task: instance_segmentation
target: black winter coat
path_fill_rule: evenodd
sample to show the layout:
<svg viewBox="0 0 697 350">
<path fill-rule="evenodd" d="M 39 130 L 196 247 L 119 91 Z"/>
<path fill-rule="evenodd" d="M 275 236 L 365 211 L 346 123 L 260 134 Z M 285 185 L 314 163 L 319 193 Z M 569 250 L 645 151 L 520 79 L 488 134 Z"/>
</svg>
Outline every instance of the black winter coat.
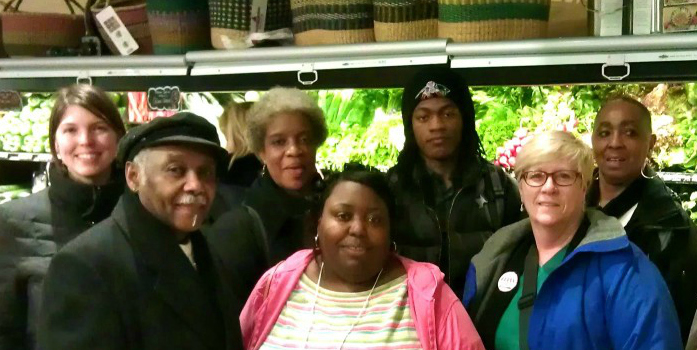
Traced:
<svg viewBox="0 0 697 350">
<path fill-rule="evenodd" d="M 12 350 L 35 349 L 36 321 L 40 306 L 42 281 L 52 258 L 61 247 L 87 229 L 106 218 L 111 212 L 124 188 L 123 180 L 114 173 L 114 181 L 104 186 L 93 186 L 77 183 L 54 167 L 50 167 L 51 186 L 28 197 L 15 200 L 0 206 L 0 350 Z"/>
<path fill-rule="evenodd" d="M 617 197 L 601 208 L 604 213 L 618 218 L 634 205 L 638 204 L 625 228 L 628 238 L 641 249 L 658 268 L 667 284 L 678 313 L 683 340 L 686 342 L 697 306 L 697 232 L 687 213 L 683 210 L 678 197 L 658 178 L 646 179 L 641 177 L 636 180 Z M 599 186 L 597 180 L 592 183 L 588 193 L 587 202 L 589 206 L 597 206 L 599 198 Z"/>
<path fill-rule="evenodd" d="M 220 274 L 219 261 L 210 252 L 204 237 L 197 231 L 189 235 L 192 246 L 196 269 L 191 263 L 180 247 L 171 228 L 157 219 L 144 208 L 136 195 L 128 192 L 121 197 L 111 216 L 65 246 L 53 259 L 44 283 L 43 304 L 39 319 L 38 342 L 44 350 L 91 350 L 95 349 L 132 350 L 178 349 L 205 350 L 242 349 L 242 344 L 238 318 L 242 304 L 233 286 L 225 284 Z"/>
<path fill-rule="evenodd" d="M 241 279 L 240 285 L 246 298 L 264 272 L 300 249 L 311 247 L 316 230 L 316 216 L 313 211 L 314 195 L 303 197 L 292 196 L 278 186 L 268 174 L 259 178 L 248 191 L 242 205 L 235 208 L 218 219 L 211 229 L 205 232 L 214 249 L 221 257 L 225 268 L 230 275 L 237 273 L 236 277 Z M 315 192 L 319 191 L 319 183 Z"/>
<path fill-rule="evenodd" d="M 393 168 L 387 174 L 395 196 L 397 205 L 396 223 L 393 227 L 394 240 L 401 255 L 419 261 L 428 262 L 438 265 L 444 273 L 446 281 L 456 294 L 461 295 L 464 289 L 465 278 L 472 257 L 481 250 L 485 241 L 498 229 L 521 219 L 519 191 L 514 181 L 499 168 L 481 161 L 475 162 L 462 172 L 461 182 L 450 207 L 447 227 L 441 227 L 434 205 L 434 196 L 430 178 L 421 161 L 412 170 L 412 178 L 406 180 L 400 176 L 405 173 Z M 493 185 L 492 170 L 498 179 L 500 186 Z M 497 195 L 494 191 L 495 186 L 501 189 Z M 447 266 L 440 265 L 447 258 Z"/>
</svg>

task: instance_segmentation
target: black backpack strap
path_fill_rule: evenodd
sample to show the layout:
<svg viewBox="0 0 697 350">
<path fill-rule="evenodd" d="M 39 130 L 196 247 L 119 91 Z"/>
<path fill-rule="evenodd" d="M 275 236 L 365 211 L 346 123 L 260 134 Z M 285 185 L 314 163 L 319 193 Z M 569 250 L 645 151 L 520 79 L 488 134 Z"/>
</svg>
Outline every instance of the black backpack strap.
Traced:
<svg viewBox="0 0 697 350">
<path fill-rule="evenodd" d="M 529 322 L 537 292 L 537 277 L 539 265 L 538 262 L 538 253 L 535 244 L 533 243 L 530 248 L 525 259 L 525 263 L 523 275 L 523 287 L 521 296 L 518 302 L 519 314 L 519 345 L 521 350 L 529 350 L 528 342 Z"/>
<path fill-rule="evenodd" d="M 270 254 L 270 250 L 268 236 L 264 225 L 258 213 L 255 209 L 245 203 L 243 206 L 247 211 L 252 219 L 255 227 L 254 232 L 260 245 L 263 252 L 265 262 L 266 266 L 270 266 L 271 259 Z"/>
<path fill-rule="evenodd" d="M 488 203 L 488 210 L 486 213 L 487 219 L 494 231 L 498 230 L 502 225 L 504 213 L 504 205 L 505 193 L 502 180 L 496 166 L 487 162 L 486 164 L 486 168 L 494 197 L 493 203 Z M 478 194 L 481 196 L 484 192 L 485 182 L 484 178 L 479 184 L 478 189 Z"/>
</svg>

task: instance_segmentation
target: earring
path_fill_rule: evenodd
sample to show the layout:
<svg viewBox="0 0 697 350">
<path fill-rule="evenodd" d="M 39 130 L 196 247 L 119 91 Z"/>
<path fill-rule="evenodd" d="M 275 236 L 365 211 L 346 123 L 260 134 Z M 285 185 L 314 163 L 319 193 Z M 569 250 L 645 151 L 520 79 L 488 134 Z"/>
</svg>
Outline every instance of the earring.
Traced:
<svg viewBox="0 0 697 350">
<path fill-rule="evenodd" d="M 647 176 L 645 173 L 644 169 L 649 169 L 650 171 L 649 165 L 649 161 L 648 156 L 646 160 L 645 158 L 644 166 L 642 168 L 640 173 L 642 177 L 646 178 L 647 179 L 652 179 L 656 177 L 656 176 L 655 172 L 652 176 Z M 649 172 L 648 170 L 645 172 Z"/>
<path fill-rule="evenodd" d="M 524 206 L 521 202 L 520 208 L 520 212 L 524 212 L 525 210 Z"/>
<path fill-rule="evenodd" d="M 267 170 L 267 166 L 266 163 L 264 163 L 261 171 L 261 176 L 264 176 L 265 175 Z"/>
<path fill-rule="evenodd" d="M 397 246 L 396 241 L 392 241 L 392 247 L 391 245 L 392 252 L 396 253 L 397 251 Z"/>
<path fill-rule="evenodd" d="M 319 241 L 318 234 L 316 234 L 315 238 L 314 236 L 315 250 L 319 251 L 320 249 L 319 245 Z"/>
</svg>

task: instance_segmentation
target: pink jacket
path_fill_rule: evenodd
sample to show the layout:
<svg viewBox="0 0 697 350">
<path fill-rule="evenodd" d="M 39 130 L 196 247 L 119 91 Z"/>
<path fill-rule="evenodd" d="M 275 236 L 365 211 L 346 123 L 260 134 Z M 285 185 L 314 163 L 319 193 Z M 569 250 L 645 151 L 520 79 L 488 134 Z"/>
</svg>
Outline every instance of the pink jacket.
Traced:
<svg viewBox="0 0 697 350">
<path fill-rule="evenodd" d="M 416 326 L 418 336 L 423 350 L 483 350 L 484 346 L 461 302 L 443 280 L 443 273 L 433 264 L 417 262 L 403 257 L 399 257 L 407 272 L 407 283 L 409 303 Z M 240 319 L 245 349 L 254 350 L 259 348 L 273 328 L 289 297 L 313 256 L 312 249 L 299 251 L 266 272 L 254 288 L 241 313 Z"/>
</svg>

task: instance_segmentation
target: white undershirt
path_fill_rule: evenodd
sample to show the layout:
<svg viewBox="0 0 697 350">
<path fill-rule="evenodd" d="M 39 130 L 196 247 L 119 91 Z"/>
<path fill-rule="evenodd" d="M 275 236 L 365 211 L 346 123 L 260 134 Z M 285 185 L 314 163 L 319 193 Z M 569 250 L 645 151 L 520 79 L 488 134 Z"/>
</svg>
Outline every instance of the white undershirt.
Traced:
<svg viewBox="0 0 697 350">
<path fill-rule="evenodd" d="M 638 206 L 638 203 L 637 203 L 633 206 L 626 212 L 617 219 L 622 223 L 622 227 L 627 227 L 626 226 L 632 217 L 634 213 Z"/>
<path fill-rule="evenodd" d="M 196 263 L 195 263 L 193 255 L 192 244 L 190 240 L 188 242 L 183 244 L 179 244 L 180 247 L 194 268 L 195 269 L 197 269 Z"/>
</svg>

